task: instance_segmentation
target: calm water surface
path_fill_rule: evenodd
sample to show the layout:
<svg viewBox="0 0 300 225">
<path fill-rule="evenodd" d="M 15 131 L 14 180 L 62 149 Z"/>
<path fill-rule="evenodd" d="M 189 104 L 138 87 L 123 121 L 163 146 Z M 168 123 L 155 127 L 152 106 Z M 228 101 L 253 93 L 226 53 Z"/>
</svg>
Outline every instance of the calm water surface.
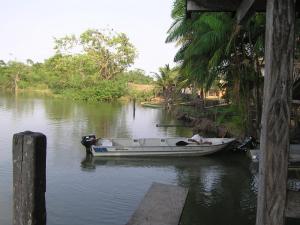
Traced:
<svg viewBox="0 0 300 225">
<path fill-rule="evenodd" d="M 46 134 L 48 143 L 47 152 L 47 190 L 46 194 L 48 225 L 125 225 L 153 181 L 189 187 L 190 191 L 182 217 L 182 225 L 241 225 L 255 224 L 256 186 L 256 178 L 249 170 L 250 164 L 243 155 L 227 153 L 204 158 L 134 159 L 86 159 L 84 148 L 80 144 L 80 139 L 82 135 L 94 133 L 98 136 L 111 137 L 158 137 L 191 136 L 191 130 L 180 128 L 159 128 L 154 125 L 161 123 L 172 123 L 177 122 L 161 109 L 144 108 L 137 106 L 134 117 L 132 104 L 95 104 L 81 103 L 64 100 L 30 96 L 20 96 L 16 97 L 0 94 L 0 225 L 12 225 L 12 135 L 18 132 L 29 130 L 42 132 Z"/>
</svg>

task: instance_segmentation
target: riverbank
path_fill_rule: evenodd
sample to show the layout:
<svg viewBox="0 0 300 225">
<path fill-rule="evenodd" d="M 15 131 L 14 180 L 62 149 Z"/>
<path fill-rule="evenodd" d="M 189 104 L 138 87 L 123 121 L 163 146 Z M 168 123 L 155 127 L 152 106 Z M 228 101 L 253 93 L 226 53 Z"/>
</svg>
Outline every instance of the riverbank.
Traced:
<svg viewBox="0 0 300 225">
<path fill-rule="evenodd" d="M 23 88 L 18 88 L 17 91 L 12 91 L 11 89 L 3 88 L 2 86 L 2 91 L 13 94 L 13 95 L 18 94 L 26 93 L 27 94 L 39 94 L 56 98 L 63 98 L 82 101 L 93 102 L 99 102 L 124 101 L 129 101 L 134 99 L 140 102 L 144 101 L 148 101 L 155 98 L 154 85 L 150 84 L 139 84 L 131 82 L 126 83 L 114 81 L 101 82 L 102 85 L 98 85 L 94 87 L 82 88 L 52 89 L 45 85 L 41 88 L 40 86 Z"/>
<path fill-rule="evenodd" d="M 232 109 L 236 107 L 227 104 L 227 105 L 207 107 L 203 107 L 201 108 L 193 106 L 189 106 L 181 105 L 174 107 L 171 112 L 176 118 L 187 126 L 192 128 L 194 133 L 198 133 L 204 136 L 209 137 L 221 137 L 219 138 L 228 137 L 234 137 L 239 139 L 243 139 L 246 136 L 245 129 L 241 120 L 241 117 L 238 112 Z"/>
<path fill-rule="evenodd" d="M 230 109 L 230 106 L 219 107 L 217 108 L 211 107 L 208 109 L 201 108 L 196 105 L 191 106 L 190 104 L 177 104 L 172 106 L 172 108 L 168 110 L 174 118 L 180 120 L 190 128 L 194 133 L 198 133 L 208 137 L 243 137 L 244 135 L 243 130 L 239 122 L 237 115 L 233 115 Z M 165 108 L 163 97 L 155 97 L 155 86 L 151 84 L 138 84 L 130 82 L 124 87 L 123 96 L 114 97 L 108 94 L 104 95 L 102 94 L 109 88 L 93 88 L 88 90 L 84 89 L 79 90 L 77 89 L 68 89 L 61 91 L 54 91 L 48 88 L 41 89 L 40 87 L 33 88 L 19 89 L 17 93 L 29 95 L 41 95 L 55 98 L 70 99 L 77 101 L 88 102 L 111 102 L 113 101 L 128 102 L 134 99 L 140 104 L 145 107 L 156 108 Z M 114 92 L 111 88 L 109 93 Z"/>
</svg>

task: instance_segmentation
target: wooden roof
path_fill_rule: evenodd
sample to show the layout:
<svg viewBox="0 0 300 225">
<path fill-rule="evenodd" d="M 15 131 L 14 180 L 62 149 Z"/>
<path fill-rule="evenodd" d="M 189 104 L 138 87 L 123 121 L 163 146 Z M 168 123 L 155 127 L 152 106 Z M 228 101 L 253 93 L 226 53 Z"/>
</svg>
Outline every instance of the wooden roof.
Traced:
<svg viewBox="0 0 300 225">
<path fill-rule="evenodd" d="M 233 12 L 237 11 L 237 10 L 243 1 L 244 0 L 187 0 L 187 11 L 189 12 L 198 11 L 219 12 Z M 254 4 L 253 8 L 254 7 L 255 11 L 261 11 L 259 12 L 265 11 L 266 7 L 266 0 L 248 0 L 247 2 Z"/>
<path fill-rule="evenodd" d="M 266 10 L 266 0 L 186 0 L 186 7 L 187 17 L 190 17 L 191 13 L 196 12 L 235 12 L 236 14 L 237 23 L 240 24 L 247 20 L 253 13 L 258 12 L 265 12 Z M 295 7 L 297 12 L 300 12 L 300 0 L 296 0 L 296 7 Z"/>
</svg>

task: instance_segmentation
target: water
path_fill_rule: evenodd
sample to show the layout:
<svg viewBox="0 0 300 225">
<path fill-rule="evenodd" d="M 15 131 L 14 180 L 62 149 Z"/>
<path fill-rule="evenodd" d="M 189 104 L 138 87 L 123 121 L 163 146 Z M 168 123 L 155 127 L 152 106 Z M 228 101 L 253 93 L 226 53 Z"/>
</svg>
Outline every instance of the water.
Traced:
<svg viewBox="0 0 300 225">
<path fill-rule="evenodd" d="M 257 181 L 249 169 L 249 163 L 244 155 L 232 154 L 220 154 L 210 157 L 176 159 L 178 158 L 162 159 L 92 159 L 86 158 L 84 149 L 80 144 L 80 139 L 82 135 L 94 133 L 98 136 L 115 137 L 158 137 L 191 136 L 191 130 L 184 128 L 161 128 L 154 126 L 159 123 L 176 123 L 174 119 L 161 109 L 144 108 L 137 106 L 134 117 L 132 104 L 111 104 L 103 103 L 95 104 L 81 103 L 65 100 L 31 96 L 20 96 L 16 97 L 0 94 L 0 225 L 10 225 L 12 216 L 12 134 L 27 130 L 43 132 L 47 137 L 47 189 L 46 196 L 48 225 L 122 225 L 126 223 L 150 186 L 152 182 L 160 182 L 188 187 L 190 191 L 182 217 L 182 225 L 212 225 L 225 224 L 236 225 L 241 224 L 246 225 L 255 224 L 256 187 Z"/>
</svg>

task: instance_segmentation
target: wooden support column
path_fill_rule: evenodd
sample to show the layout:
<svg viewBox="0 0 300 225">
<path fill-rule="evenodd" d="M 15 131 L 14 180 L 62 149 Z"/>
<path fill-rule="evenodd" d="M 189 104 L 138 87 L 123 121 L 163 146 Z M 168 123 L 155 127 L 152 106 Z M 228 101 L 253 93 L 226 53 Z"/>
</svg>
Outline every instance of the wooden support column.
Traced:
<svg viewBox="0 0 300 225">
<path fill-rule="evenodd" d="M 242 24 L 245 20 L 246 21 L 254 12 L 255 14 L 254 7 L 255 0 L 243 0 L 238 8 L 236 13 L 237 21 L 238 24 Z"/>
<path fill-rule="evenodd" d="M 40 133 L 35 133 L 28 131 L 13 135 L 13 225 L 46 225 L 46 220 L 45 194 L 46 190 L 46 136 Z"/>
<path fill-rule="evenodd" d="M 288 191 L 287 198 L 287 203 L 285 216 L 287 217 L 294 218 L 300 218 L 300 192 L 298 191 Z"/>
<path fill-rule="evenodd" d="M 261 153 L 259 169 L 259 181 L 257 211 L 256 225 L 281 225 L 285 224 L 285 209 L 287 198 L 287 171 L 288 163 L 289 141 L 290 106 L 291 100 L 292 80 L 294 53 L 294 42 L 295 4 L 294 0 L 268 0 L 267 5 L 266 22 L 265 59 L 266 63 L 265 67 L 264 100 L 262 118 L 262 128 L 260 144 L 261 148 Z"/>
</svg>

